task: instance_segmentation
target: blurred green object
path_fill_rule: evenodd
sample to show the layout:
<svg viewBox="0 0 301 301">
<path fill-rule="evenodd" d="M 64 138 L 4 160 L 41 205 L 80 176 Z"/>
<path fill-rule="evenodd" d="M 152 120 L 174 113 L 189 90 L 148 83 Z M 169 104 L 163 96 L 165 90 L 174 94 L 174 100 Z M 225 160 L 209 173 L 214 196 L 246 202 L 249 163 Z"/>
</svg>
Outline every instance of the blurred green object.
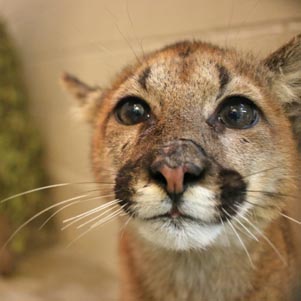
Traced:
<svg viewBox="0 0 301 301">
<path fill-rule="evenodd" d="M 40 138 L 36 129 L 31 120 L 27 110 L 27 97 L 21 80 L 20 65 L 11 41 L 5 28 L 4 24 L 0 22 L 0 200 L 12 195 L 41 186 L 47 185 L 47 177 L 43 165 L 43 155 Z M 8 218 L 12 230 L 15 229 L 35 214 L 50 205 L 48 196 L 44 190 L 24 196 L 15 198 L 0 204 L 0 214 Z M 32 226 L 26 227 L 15 237 L 10 245 L 10 249 L 15 253 L 24 252 L 35 239 L 37 235 L 41 238 L 50 229 L 46 227 L 43 231 L 39 231 L 37 223 L 33 223 Z"/>
</svg>

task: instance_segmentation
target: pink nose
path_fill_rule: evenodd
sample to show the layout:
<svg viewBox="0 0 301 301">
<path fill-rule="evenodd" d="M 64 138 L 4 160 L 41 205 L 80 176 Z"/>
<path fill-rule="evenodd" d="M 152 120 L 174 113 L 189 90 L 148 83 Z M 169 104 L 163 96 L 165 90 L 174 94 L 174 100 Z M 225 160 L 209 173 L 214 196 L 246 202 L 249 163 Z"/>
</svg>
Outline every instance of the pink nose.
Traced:
<svg viewBox="0 0 301 301">
<path fill-rule="evenodd" d="M 172 168 L 165 164 L 160 165 L 156 167 L 151 170 L 157 175 L 156 179 L 160 182 L 166 186 L 166 191 L 171 194 L 179 194 L 183 192 L 185 188 L 184 189 L 185 184 L 189 184 L 191 182 L 198 180 L 201 176 L 204 170 L 200 167 L 190 163 L 191 164 L 187 164 L 181 165 L 177 167 Z"/>
<path fill-rule="evenodd" d="M 167 192 L 171 193 L 175 193 L 177 194 L 183 192 L 184 176 L 185 174 L 184 167 L 182 166 L 175 168 L 171 168 L 166 165 L 164 165 L 158 170 L 165 179 L 167 183 L 167 187 L 166 188 Z"/>
</svg>

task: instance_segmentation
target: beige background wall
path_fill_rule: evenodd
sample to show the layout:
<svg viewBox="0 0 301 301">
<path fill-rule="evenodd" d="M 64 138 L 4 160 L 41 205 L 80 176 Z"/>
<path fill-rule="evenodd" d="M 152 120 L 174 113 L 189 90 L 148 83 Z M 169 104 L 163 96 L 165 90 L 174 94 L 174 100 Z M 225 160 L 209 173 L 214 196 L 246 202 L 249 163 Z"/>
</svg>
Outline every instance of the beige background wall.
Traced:
<svg viewBox="0 0 301 301">
<path fill-rule="evenodd" d="M 210 1 L 200 0 L 167 0 L 163 1 L 131 0 L 115 0 L 111 1 L 99 0 L 82 1 L 74 0 L 0 0 L 0 13 L 6 17 L 17 44 L 24 66 L 24 76 L 30 97 L 30 108 L 32 115 L 40 129 L 46 148 L 47 166 L 53 183 L 88 181 L 92 179 L 89 164 L 89 129 L 82 123 L 74 120 L 70 111 L 72 104 L 71 98 L 64 93 L 58 82 L 62 71 L 70 71 L 89 83 L 103 86 L 108 83 L 117 70 L 141 53 L 180 39 L 202 39 L 223 45 L 234 46 L 246 51 L 252 50 L 261 57 L 301 31 L 301 0 L 214 0 Z M 71 247 L 72 251 L 81 254 L 88 260 L 93 261 L 113 272 L 116 270 L 115 241 L 117 226 L 112 224 L 103 228 L 92 231 Z M 62 188 L 54 190 L 54 199 L 58 201 L 74 194 Z M 65 241 L 71 241 L 79 232 L 75 229 L 71 229 L 63 233 Z M 61 219 L 70 216 L 76 212 L 69 208 L 59 215 Z M 77 207 L 76 213 L 82 211 L 96 204 L 92 202 Z M 84 190 L 84 186 L 75 186 L 73 192 L 78 193 Z"/>
</svg>

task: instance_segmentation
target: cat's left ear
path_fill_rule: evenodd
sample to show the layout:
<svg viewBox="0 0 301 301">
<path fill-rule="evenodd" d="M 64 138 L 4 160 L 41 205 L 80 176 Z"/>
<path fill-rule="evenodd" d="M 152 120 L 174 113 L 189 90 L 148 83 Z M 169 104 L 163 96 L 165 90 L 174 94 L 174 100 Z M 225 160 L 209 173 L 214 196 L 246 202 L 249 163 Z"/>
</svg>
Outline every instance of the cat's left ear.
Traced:
<svg viewBox="0 0 301 301">
<path fill-rule="evenodd" d="M 77 101 L 77 105 L 79 114 L 83 119 L 91 123 L 94 119 L 96 111 L 97 111 L 97 107 L 100 101 L 102 93 L 101 89 L 98 87 L 91 87 L 82 82 L 74 76 L 67 73 L 62 75 L 62 81 L 63 85 L 72 96 L 74 96 Z"/>
<path fill-rule="evenodd" d="M 299 140 L 299 148 L 301 148 L 301 33 L 282 47 L 267 57 L 263 62 L 266 67 L 271 71 L 271 81 L 272 89 L 281 103 L 287 115 L 292 123 L 293 129 Z"/>
</svg>

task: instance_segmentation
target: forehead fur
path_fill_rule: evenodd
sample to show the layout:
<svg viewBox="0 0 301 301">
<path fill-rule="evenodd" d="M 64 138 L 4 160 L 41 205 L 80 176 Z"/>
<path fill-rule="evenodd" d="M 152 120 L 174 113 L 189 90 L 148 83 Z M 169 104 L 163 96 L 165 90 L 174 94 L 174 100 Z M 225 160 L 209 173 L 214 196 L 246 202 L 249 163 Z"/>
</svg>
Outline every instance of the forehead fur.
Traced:
<svg viewBox="0 0 301 301">
<path fill-rule="evenodd" d="M 103 98 L 109 97 L 130 78 L 134 80 L 130 82 L 133 89 L 133 84 L 137 84 L 142 89 L 147 90 L 148 79 L 156 79 L 156 89 L 160 88 L 159 84 L 164 85 L 163 79 L 177 79 L 179 83 L 184 84 L 193 81 L 197 82 L 201 78 L 207 77 L 208 80 L 214 77 L 219 80 L 221 86 L 225 85 L 229 80 L 230 74 L 239 74 L 253 82 L 258 86 L 264 86 L 268 84 L 267 79 L 268 70 L 252 55 L 243 55 L 232 49 L 226 49 L 207 43 L 199 42 L 183 41 L 168 46 L 162 49 L 153 52 L 144 57 L 135 64 L 127 67 L 119 74 L 108 90 L 103 93 Z M 165 93 L 167 87 L 163 87 Z"/>
<path fill-rule="evenodd" d="M 271 124 L 279 123 L 279 117 L 283 123 L 287 116 L 290 120 L 293 130 L 297 138 L 301 137 L 298 122 L 300 113 L 300 75 L 300 35 L 262 61 L 251 55 L 244 55 L 233 49 L 221 48 L 212 44 L 196 41 L 186 41 L 173 44 L 159 50 L 150 53 L 137 60 L 137 62 L 123 69 L 108 88 L 102 91 L 96 87 L 91 87 L 69 76 L 63 78 L 65 86 L 78 98 L 82 116 L 94 125 L 97 130 L 100 126 L 105 133 L 107 123 L 118 101 L 124 97 L 134 95 L 144 99 L 151 104 L 152 109 L 156 114 L 156 108 L 165 110 L 166 106 L 171 113 L 182 112 L 184 104 L 190 102 L 195 108 L 198 103 L 198 110 L 202 107 L 202 116 L 207 117 L 217 105 L 216 100 L 220 102 L 229 95 L 240 94 L 252 100 L 270 118 L 275 119 Z M 174 101 L 177 107 L 172 111 Z"/>
</svg>

